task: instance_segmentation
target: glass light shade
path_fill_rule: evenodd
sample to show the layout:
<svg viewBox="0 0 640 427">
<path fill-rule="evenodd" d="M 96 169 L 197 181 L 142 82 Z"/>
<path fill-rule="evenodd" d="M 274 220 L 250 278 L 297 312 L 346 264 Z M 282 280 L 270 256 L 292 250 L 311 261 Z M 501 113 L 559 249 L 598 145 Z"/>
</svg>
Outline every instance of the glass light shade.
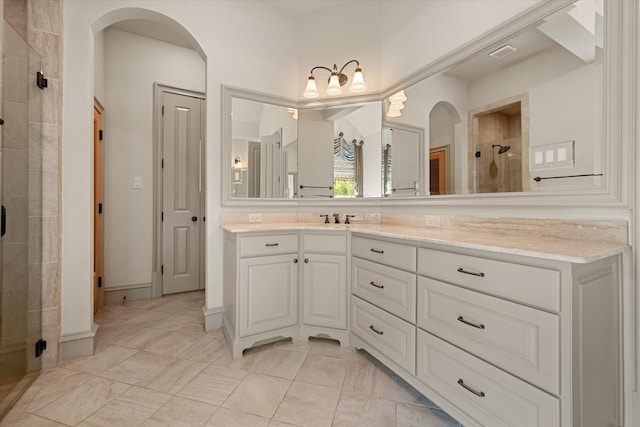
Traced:
<svg viewBox="0 0 640 427">
<path fill-rule="evenodd" d="M 365 90 L 366 90 L 366 85 L 365 85 L 362 72 L 360 68 L 357 68 L 353 76 L 352 82 L 350 90 L 353 92 L 361 92 Z"/>
<path fill-rule="evenodd" d="M 401 114 L 400 109 L 394 108 L 389 108 L 386 114 L 387 117 L 399 117 Z"/>
<path fill-rule="evenodd" d="M 340 86 L 339 80 L 339 76 L 336 74 L 332 74 L 330 78 L 329 83 L 327 90 L 327 94 L 330 95 L 338 95 L 342 93 L 342 90 Z"/>
<path fill-rule="evenodd" d="M 404 95 L 404 90 L 402 90 L 394 94 L 388 98 L 391 103 L 395 103 L 397 102 L 401 103 L 407 100 L 407 98 L 405 94 Z"/>
<path fill-rule="evenodd" d="M 313 76 L 309 76 L 306 88 L 303 94 L 304 97 L 309 98 L 317 98 L 319 94 L 317 88 L 315 81 L 315 79 Z"/>
<path fill-rule="evenodd" d="M 396 110 L 400 110 L 404 108 L 405 107 L 403 103 L 401 102 L 391 102 L 389 106 L 389 110 L 393 110 L 392 109 Z"/>
</svg>

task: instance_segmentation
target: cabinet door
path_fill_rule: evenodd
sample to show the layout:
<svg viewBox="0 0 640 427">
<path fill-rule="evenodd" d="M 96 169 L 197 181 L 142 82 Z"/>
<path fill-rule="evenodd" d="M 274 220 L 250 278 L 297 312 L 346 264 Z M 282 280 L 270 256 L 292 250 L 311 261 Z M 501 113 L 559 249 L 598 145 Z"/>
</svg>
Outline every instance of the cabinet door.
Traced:
<svg viewBox="0 0 640 427">
<path fill-rule="evenodd" d="M 240 276 L 239 287 L 240 309 L 239 330 L 242 337 L 297 324 L 297 290 L 298 286 L 296 254 L 252 258 L 245 258 L 240 261 Z"/>
<path fill-rule="evenodd" d="M 303 319 L 305 324 L 342 329 L 346 329 L 347 325 L 346 317 L 347 311 L 346 260 L 346 256 L 309 254 L 304 257 L 303 294 Z"/>
</svg>

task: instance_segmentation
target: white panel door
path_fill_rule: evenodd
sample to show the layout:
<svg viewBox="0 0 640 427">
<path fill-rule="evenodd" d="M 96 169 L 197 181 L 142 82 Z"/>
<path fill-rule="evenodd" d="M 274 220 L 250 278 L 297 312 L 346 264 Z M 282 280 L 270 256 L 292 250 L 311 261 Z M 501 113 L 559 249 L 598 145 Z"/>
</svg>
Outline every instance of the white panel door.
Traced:
<svg viewBox="0 0 640 427">
<path fill-rule="evenodd" d="M 201 209 L 201 99 L 173 93 L 163 92 L 163 99 L 163 234 L 163 294 L 197 290 L 200 286 L 200 229 L 202 220 Z"/>
<path fill-rule="evenodd" d="M 346 272 L 346 255 L 326 255 L 310 254 L 305 257 L 304 262 L 303 303 L 304 323 L 310 325 L 346 329 L 347 325 L 347 295 Z"/>
</svg>

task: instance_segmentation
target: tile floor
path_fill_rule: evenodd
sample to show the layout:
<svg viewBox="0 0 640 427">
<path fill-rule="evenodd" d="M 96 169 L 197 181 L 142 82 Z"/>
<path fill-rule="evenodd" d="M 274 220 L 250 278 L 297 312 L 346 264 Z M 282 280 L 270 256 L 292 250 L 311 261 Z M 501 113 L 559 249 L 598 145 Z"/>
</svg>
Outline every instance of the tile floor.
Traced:
<svg viewBox="0 0 640 427">
<path fill-rule="evenodd" d="M 366 353 L 342 348 L 333 341 L 316 339 L 308 342 L 279 342 L 247 350 L 242 358 L 233 360 L 220 330 L 205 332 L 202 326 L 203 292 L 193 292 L 154 299 L 106 306 L 96 314 L 96 321 L 99 325 L 95 356 L 65 363 L 57 368 L 43 372 L 1 422 L 0 426 L 116 426 L 305 427 L 392 427 L 460 427 L 457 422 Z"/>
</svg>

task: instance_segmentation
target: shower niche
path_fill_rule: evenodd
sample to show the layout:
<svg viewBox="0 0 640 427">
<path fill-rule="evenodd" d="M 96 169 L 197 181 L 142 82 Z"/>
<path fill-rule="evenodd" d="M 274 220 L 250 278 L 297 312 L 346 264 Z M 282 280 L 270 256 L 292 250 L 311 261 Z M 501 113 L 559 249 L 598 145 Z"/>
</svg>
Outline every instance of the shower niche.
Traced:
<svg viewBox="0 0 640 427">
<path fill-rule="evenodd" d="M 469 112 L 468 120 L 469 132 L 469 164 L 474 165 L 469 176 L 469 193 L 488 193 L 528 191 L 529 171 L 524 165 L 528 165 L 529 131 L 529 119 L 528 94 L 522 94 L 487 105 Z"/>
</svg>

